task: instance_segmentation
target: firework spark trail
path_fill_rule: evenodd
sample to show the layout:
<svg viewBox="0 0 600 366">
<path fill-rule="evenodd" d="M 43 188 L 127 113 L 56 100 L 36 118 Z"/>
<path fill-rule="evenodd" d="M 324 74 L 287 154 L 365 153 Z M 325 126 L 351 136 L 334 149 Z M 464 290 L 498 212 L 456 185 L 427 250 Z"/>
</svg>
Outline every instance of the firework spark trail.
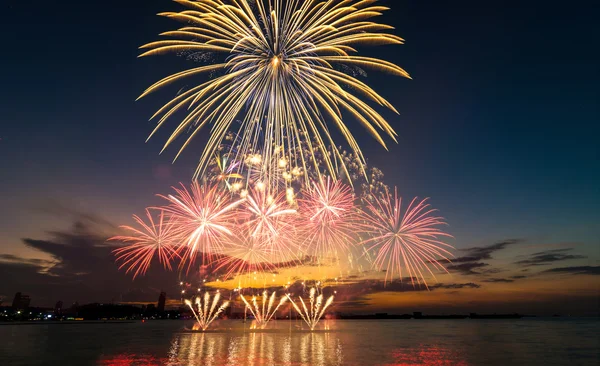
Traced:
<svg viewBox="0 0 600 366">
<path fill-rule="evenodd" d="M 221 296 L 218 292 L 214 297 L 212 304 L 210 306 L 210 294 L 206 291 L 203 301 L 201 297 L 196 297 L 195 303 L 197 311 L 194 308 L 192 301 L 188 300 L 185 300 L 185 304 L 190 308 L 197 321 L 198 325 L 202 331 L 206 331 L 210 325 L 229 305 L 228 301 L 223 302 L 219 307 L 218 304 Z"/>
<path fill-rule="evenodd" d="M 224 156 L 220 154 L 216 154 L 213 160 L 214 163 L 212 171 L 209 171 L 208 178 L 213 182 L 224 184 L 227 189 L 231 191 L 235 191 L 234 187 L 235 183 L 231 181 L 236 181 L 245 178 L 237 172 L 240 165 L 239 162 L 232 161 L 228 156 Z"/>
<path fill-rule="evenodd" d="M 254 189 L 250 191 L 242 208 L 247 212 L 248 217 L 244 224 L 245 235 L 249 236 L 259 244 L 256 245 L 264 246 L 276 256 L 275 260 L 282 262 L 297 260 L 298 256 L 298 246 L 294 240 L 294 232 L 298 218 L 297 211 L 291 208 L 282 193 L 271 195 L 267 194 L 265 190 Z"/>
<path fill-rule="evenodd" d="M 232 238 L 227 244 L 223 252 L 224 255 L 214 261 L 215 271 L 224 270 L 224 278 L 230 278 L 234 276 L 247 275 L 256 272 L 265 272 L 277 269 L 273 259 L 279 256 L 274 254 L 273 247 L 257 240 L 249 235 L 245 235 L 237 238 Z"/>
<path fill-rule="evenodd" d="M 320 293 L 315 299 L 316 292 L 316 288 L 311 288 L 309 294 L 310 305 L 308 308 L 302 297 L 298 297 L 302 306 L 302 310 L 293 300 L 290 294 L 286 294 L 288 298 L 296 311 L 302 318 L 312 331 L 314 330 L 327 309 L 333 303 L 334 297 L 333 295 L 329 297 L 325 303 L 323 303 L 324 296 Z"/>
<path fill-rule="evenodd" d="M 152 118 L 160 117 L 151 137 L 170 118 L 179 111 L 187 110 L 187 115 L 167 140 L 163 150 L 170 146 L 186 129 L 192 132 L 178 152 L 176 159 L 203 127 L 211 126 L 211 134 L 200 160 L 196 175 L 200 175 L 229 132 L 236 118 L 241 115 L 239 153 L 246 156 L 249 151 L 262 151 L 268 161 L 280 159 L 300 160 L 303 166 L 317 165 L 311 154 L 318 148 L 329 145 L 336 146 L 329 131 L 328 121 L 338 128 L 364 168 L 365 160 L 354 136 L 342 119 L 343 111 L 353 115 L 377 141 L 386 147 L 380 132 L 396 141 L 396 134 L 390 124 L 361 97 L 397 113 L 392 105 L 365 83 L 350 75 L 335 69 L 345 66 L 372 68 L 406 78 L 411 78 L 401 67 L 384 60 L 356 55 L 356 45 L 397 45 L 405 43 L 402 38 L 388 33 L 394 27 L 369 21 L 389 8 L 373 4 L 378 0 L 355 0 L 319 2 L 315 0 L 258 0 L 251 4 L 249 0 L 240 0 L 229 3 L 221 0 L 203 1 L 176 0 L 189 9 L 179 12 L 167 12 L 160 15 L 186 23 L 185 27 L 161 34 L 172 38 L 143 45 L 141 57 L 172 52 L 212 52 L 224 55 L 225 62 L 200 66 L 171 75 L 150 86 L 140 97 L 141 98 L 169 84 L 207 73 L 219 71 L 220 75 L 179 94 L 156 112 Z M 330 174 L 335 176 L 337 166 L 347 173 L 343 157 L 338 148 L 333 148 L 333 155 L 324 155 L 324 162 Z M 311 155 L 298 157 L 293 151 L 304 142 Z M 270 165 L 264 165 L 266 177 L 271 176 Z M 307 136 L 314 136 L 314 142 Z"/>
<path fill-rule="evenodd" d="M 275 315 L 279 308 L 287 301 L 287 297 L 282 296 L 277 306 L 275 306 L 276 296 L 276 291 L 273 292 L 269 298 L 268 293 L 265 289 L 262 295 L 262 306 L 259 306 L 258 301 L 256 296 L 252 296 L 251 305 L 242 294 L 240 296 L 246 307 L 252 314 L 255 318 L 256 326 L 261 329 L 265 329 L 268 324 L 272 319 Z"/>
<path fill-rule="evenodd" d="M 318 183 L 314 182 L 312 187 L 301 192 L 303 198 L 299 200 L 299 210 L 301 215 L 299 236 L 309 255 L 320 257 L 332 254 L 337 258 L 348 249 L 352 242 L 356 240 L 356 235 L 360 222 L 360 218 L 354 202 L 355 198 L 351 187 L 338 181 L 333 182 L 330 177 L 323 179 Z"/>
<path fill-rule="evenodd" d="M 288 229 L 291 225 L 289 221 L 290 216 L 296 214 L 297 210 L 287 207 L 287 202 L 283 199 L 281 193 L 275 196 L 269 195 L 264 191 L 254 190 L 247 198 L 244 206 L 251 218 L 246 222 L 249 230 L 249 234 L 253 237 L 263 239 L 268 242 L 273 241 L 280 237 L 282 230 Z"/>
<path fill-rule="evenodd" d="M 139 216 L 135 215 L 132 217 L 142 229 L 138 229 L 128 226 L 120 226 L 126 230 L 132 232 L 132 236 L 115 236 L 108 240 L 120 241 L 129 245 L 113 250 L 113 253 L 116 257 L 117 262 L 122 261 L 119 269 L 127 267 L 126 273 L 134 272 L 134 279 L 138 276 L 146 273 L 155 255 L 157 256 L 160 263 L 167 269 L 171 270 L 171 261 L 173 257 L 179 257 L 174 245 L 176 236 L 173 224 L 165 221 L 165 216 L 164 211 L 160 211 L 158 222 L 155 223 L 151 210 L 145 209 L 149 224 L 145 223 Z"/>
<path fill-rule="evenodd" d="M 181 189 L 175 188 L 177 195 L 160 196 L 171 203 L 163 209 L 177 222 L 176 228 L 180 237 L 185 238 L 186 243 L 182 248 L 183 252 L 181 265 L 188 264 L 188 271 L 194 262 L 198 253 L 202 253 L 204 261 L 209 260 L 211 256 L 222 252 L 226 241 L 233 235 L 233 230 L 238 214 L 235 208 L 245 200 L 241 199 L 234 200 L 228 192 L 220 189 L 217 185 L 203 186 L 197 182 L 193 182 L 189 191 L 183 184 Z"/>
<path fill-rule="evenodd" d="M 425 278 L 425 274 L 430 274 L 435 280 L 435 275 L 428 264 L 432 265 L 437 269 L 448 272 L 440 262 L 440 258 L 447 262 L 451 262 L 448 257 L 453 255 L 445 248 L 453 248 L 452 246 L 441 241 L 439 237 L 452 237 L 437 227 L 445 224 L 444 218 L 430 215 L 436 211 L 430 207 L 426 200 L 418 201 L 416 197 L 408 206 L 406 212 L 402 213 L 402 201 L 395 188 L 394 197 L 389 192 L 380 198 L 375 198 L 374 202 L 367 202 L 366 215 L 370 229 L 370 238 L 361 242 L 370 251 L 375 249 L 376 253 L 373 265 L 379 270 L 386 269 L 385 281 L 396 273 L 402 278 L 402 268 L 405 267 L 411 280 L 412 285 L 415 286 L 415 278 L 417 283 L 422 283 L 428 288 Z"/>
</svg>

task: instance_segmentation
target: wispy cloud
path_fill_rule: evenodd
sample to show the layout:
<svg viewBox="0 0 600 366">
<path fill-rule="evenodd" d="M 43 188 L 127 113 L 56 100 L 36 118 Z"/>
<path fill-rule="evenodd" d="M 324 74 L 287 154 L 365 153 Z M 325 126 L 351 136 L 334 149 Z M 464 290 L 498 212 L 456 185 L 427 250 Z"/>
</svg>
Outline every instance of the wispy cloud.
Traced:
<svg viewBox="0 0 600 366">
<path fill-rule="evenodd" d="M 520 239 L 508 239 L 488 246 L 482 247 L 475 247 L 462 250 L 467 254 L 463 256 L 456 258 L 451 261 L 454 263 L 477 262 L 479 261 L 492 259 L 492 253 L 505 249 L 510 246 L 524 242 Z"/>
<path fill-rule="evenodd" d="M 581 259 L 585 259 L 586 257 L 581 255 L 569 254 L 567 253 L 573 250 L 573 248 L 567 248 L 563 249 L 550 250 L 531 254 L 529 258 L 515 262 L 516 264 L 524 266 L 541 266 L 548 265 L 552 264 L 556 262 L 560 262 L 570 260 Z"/>
<path fill-rule="evenodd" d="M 364 280 L 335 287 L 337 291 L 336 300 L 340 307 L 345 308 L 351 308 L 355 309 L 369 306 L 369 295 L 385 292 L 387 293 L 392 292 L 398 293 L 415 292 L 427 292 L 447 290 L 476 289 L 481 288 L 481 285 L 472 282 L 464 283 L 441 283 L 430 285 L 428 289 L 424 286 L 413 286 L 410 281 L 410 277 L 401 281 L 390 282 L 386 283 L 380 280 Z"/>
<path fill-rule="evenodd" d="M 490 279 L 485 279 L 480 282 L 495 283 L 511 283 L 515 281 L 514 279 L 496 278 L 488 278 Z"/>
<path fill-rule="evenodd" d="M 562 273 L 566 274 L 583 275 L 600 275 L 600 266 L 576 266 L 572 267 L 566 267 L 554 268 L 543 271 L 542 273 L 554 273 L 558 274 Z"/>
<path fill-rule="evenodd" d="M 458 272 L 464 275 L 477 275 L 482 274 L 479 272 L 474 270 L 481 268 L 489 266 L 489 264 L 481 262 L 474 262 L 472 263 L 464 263 L 455 265 L 451 265 L 447 266 L 447 270 L 451 272 Z"/>
<path fill-rule="evenodd" d="M 445 284 L 441 283 L 430 286 L 430 289 L 462 289 L 466 288 L 477 289 L 481 288 L 481 285 L 475 283 L 469 282 L 471 283 L 451 284 Z"/>
<path fill-rule="evenodd" d="M 52 261 L 42 259 L 32 258 L 25 258 L 9 254 L 0 254 L 0 262 L 6 262 L 24 264 L 28 265 L 44 267 L 46 266 L 50 266 L 56 263 Z"/>
<path fill-rule="evenodd" d="M 498 273 L 503 271 L 502 269 L 494 268 L 486 268 L 491 265 L 485 261 L 492 259 L 494 253 L 505 249 L 509 247 L 520 243 L 524 240 L 518 239 L 509 239 L 507 240 L 501 241 L 488 246 L 480 247 L 475 247 L 461 250 L 465 254 L 452 260 L 452 264 L 448 265 L 447 268 L 449 271 L 459 273 L 463 275 L 482 275 Z"/>
</svg>

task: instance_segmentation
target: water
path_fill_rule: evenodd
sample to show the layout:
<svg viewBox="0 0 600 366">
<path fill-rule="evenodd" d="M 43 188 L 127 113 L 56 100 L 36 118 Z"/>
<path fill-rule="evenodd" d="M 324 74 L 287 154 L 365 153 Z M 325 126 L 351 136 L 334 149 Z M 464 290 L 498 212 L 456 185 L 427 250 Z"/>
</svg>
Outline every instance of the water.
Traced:
<svg viewBox="0 0 600 366">
<path fill-rule="evenodd" d="M 289 329 L 300 323 L 281 321 L 273 325 L 280 329 L 267 333 L 253 333 L 243 329 L 242 321 L 223 321 L 215 325 L 223 331 L 204 334 L 186 331 L 193 323 L 180 321 L 161 321 L 113 324 L 78 324 L 0 325 L 0 365 L 236 365 L 401 365 L 405 366 L 422 365 L 503 365 L 600 365 L 599 321 L 595 319 L 522 319 L 518 320 L 415 320 L 381 321 L 328 321 L 320 326 L 329 328 L 328 332 L 307 333 Z"/>
</svg>

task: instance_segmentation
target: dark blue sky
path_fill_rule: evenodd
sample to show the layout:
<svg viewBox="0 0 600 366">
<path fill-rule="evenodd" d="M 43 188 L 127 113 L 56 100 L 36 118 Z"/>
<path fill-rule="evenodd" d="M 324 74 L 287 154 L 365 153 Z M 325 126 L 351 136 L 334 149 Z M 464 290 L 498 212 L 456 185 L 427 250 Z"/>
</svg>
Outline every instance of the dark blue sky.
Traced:
<svg viewBox="0 0 600 366">
<path fill-rule="evenodd" d="M 386 152 L 368 137 L 358 139 L 370 161 L 384 171 L 388 185 L 397 185 L 404 196 L 428 196 L 449 222 L 458 249 L 509 238 L 523 238 L 538 243 L 577 243 L 592 259 L 590 265 L 598 262 L 600 211 L 599 114 L 600 57 L 597 1 L 385 1 L 381 2 L 392 8 L 381 21 L 396 26 L 395 34 L 407 39 L 405 46 L 364 49 L 365 53 L 397 63 L 411 73 L 412 81 L 370 72 L 367 82 L 395 105 L 402 115 L 384 114 L 399 133 L 399 144 Z M 151 83 L 188 64 L 172 56 L 137 59 L 139 45 L 156 39 L 159 33 L 173 28 L 177 23 L 155 16 L 158 12 L 178 9 L 178 5 L 166 0 L 91 0 L 77 3 L 65 2 L 6 0 L 0 6 L 0 24 L 3 40 L 0 74 L 0 150 L 1 192 L 0 231 L 6 233 L 0 240 L 0 252 L 33 254 L 23 249 L 20 239 L 61 225 L 58 217 L 45 217 L 40 207 L 58 205 L 101 215 L 119 222 L 154 202 L 153 194 L 168 191 L 172 184 L 190 179 L 202 146 L 197 142 L 171 167 L 174 150 L 158 156 L 163 139 L 143 143 L 154 125 L 146 120 L 171 95 L 169 90 L 135 103 L 137 96 Z"/>
</svg>

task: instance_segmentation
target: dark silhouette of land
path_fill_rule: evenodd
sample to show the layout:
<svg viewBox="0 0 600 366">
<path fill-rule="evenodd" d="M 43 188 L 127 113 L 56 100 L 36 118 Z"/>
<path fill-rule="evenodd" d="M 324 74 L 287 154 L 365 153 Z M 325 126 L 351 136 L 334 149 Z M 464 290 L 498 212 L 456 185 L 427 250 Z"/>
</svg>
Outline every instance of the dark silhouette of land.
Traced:
<svg viewBox="0 0 600 366">
<path fill-rule="evenodd" d="M 62 301 L 58 301 L 54 308 L 29 307 L 30 297 L 19 292 L 15 296 L 12 306 L 8 307 L 0 307 L 0 322 L 14 322 L 81 321 L 116 321 L 192 319 L 193 315 L 188 307 L 181 305 L 177 308 L 166 309 L 166 293 L 161 291 L 157 303 L 152 303 L 140 306 L 125 304 L 103 304 L 97 303 L 82 305 L 75 303 L 65 309 Z M 331 312 L 324 316 L 329 319 L 356 320 L 386 320 L 409 319 L 425 320 L 448 319 L 518 319 L 526 316 L 521 314 L 479 314 L 475 313 L 465 314 L 435 315 L 427 315 L 420 312 L 415 312 L 411 314 L 390 314 L 386 313 L 366 314 L 350 314 Z M 250 312 L 245 312 L 243 307 L 236 306 L 227 308 L 221 317 L 229 319 L 251 320 Z M 278 313 L 276 319 L 282 320 L 299 319 L 298 315 L 294 311 L 285 310 Z"/>
</svg>

